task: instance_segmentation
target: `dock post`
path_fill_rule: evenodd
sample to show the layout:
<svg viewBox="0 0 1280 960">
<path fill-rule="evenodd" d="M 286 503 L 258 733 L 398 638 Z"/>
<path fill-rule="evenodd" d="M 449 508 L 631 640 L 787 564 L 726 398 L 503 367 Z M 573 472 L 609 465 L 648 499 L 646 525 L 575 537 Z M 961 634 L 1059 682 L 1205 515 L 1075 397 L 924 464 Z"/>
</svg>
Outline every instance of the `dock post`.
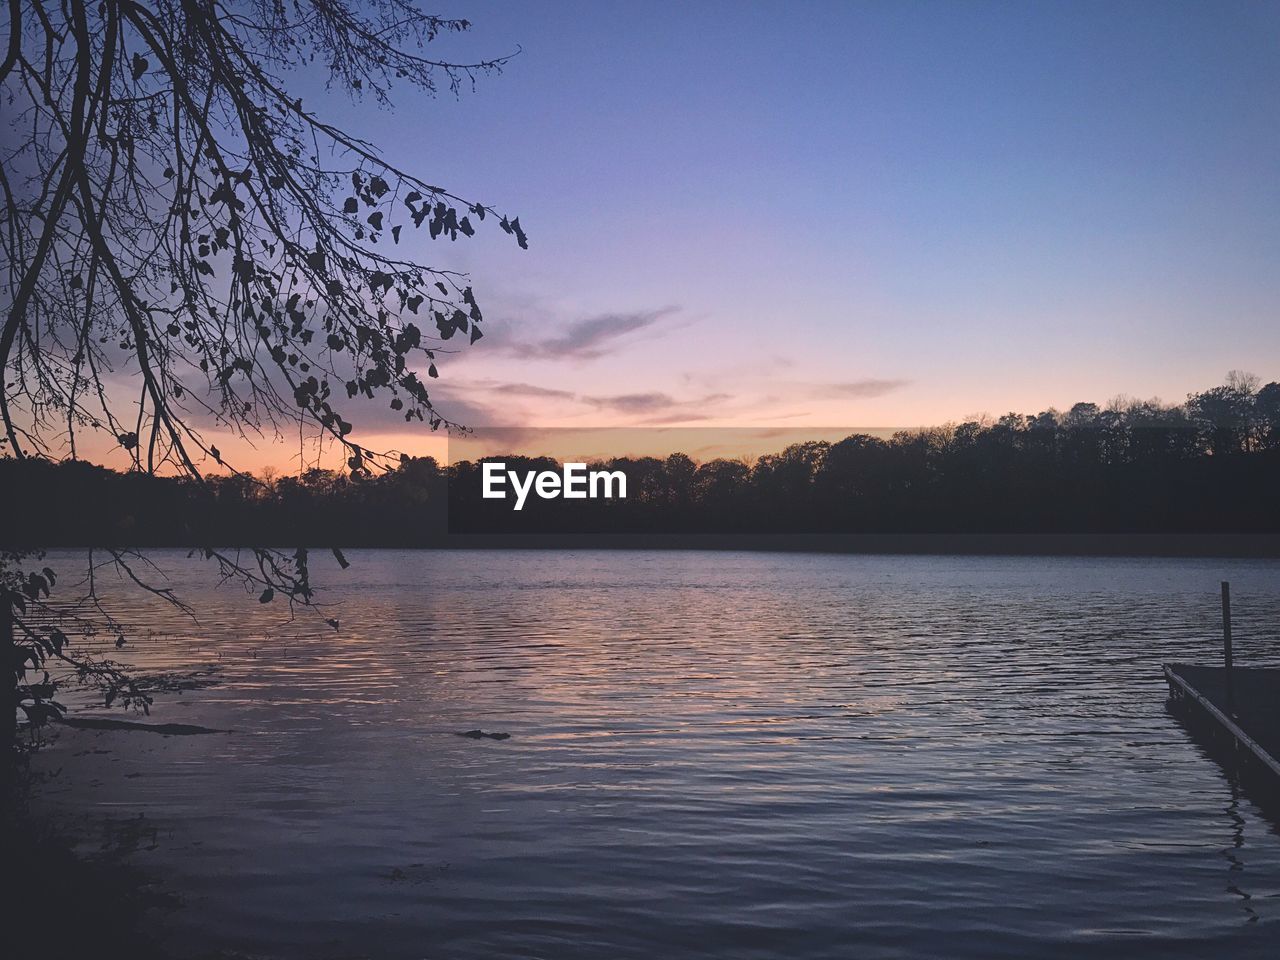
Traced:
<svg viewBox="0 0 1280 960">
<path fill-rule="evenodd" d="M 1225 689 L 1227 710 L 1229 714 L 1234 714 L 1233 680 L 1233 658 L 1230 603 L 1230 587 L 1228 581 L 1221 581 L 1221 594 L 1222 610 Z"/>
</svg>

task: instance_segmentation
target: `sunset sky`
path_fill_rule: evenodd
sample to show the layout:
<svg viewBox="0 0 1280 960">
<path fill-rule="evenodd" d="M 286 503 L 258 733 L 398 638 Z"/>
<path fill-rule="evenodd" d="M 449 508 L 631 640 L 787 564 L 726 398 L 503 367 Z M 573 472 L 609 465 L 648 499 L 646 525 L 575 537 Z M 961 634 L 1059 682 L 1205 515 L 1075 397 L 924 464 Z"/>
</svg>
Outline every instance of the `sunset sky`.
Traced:
<svg viewBox="0 0 1280 960">
<path fill-rule="evenodd" d="M 466 2 L 436 12 L 472 19 L 471 35 L 437 41 L 433 55 L 462 60 L 524 50 L 504 71 L 460 95 L 425 99 L 405 90 L 392 112 L 316 89 L 302 91 L 307 103 L 385 148 L 391 159 L 456 192 L 519 214 L 532 242 L 526 253 L 495 228 L 455 245 L 412 234 L 425 263 L 470 271 L 487 318 L 483 342 L 443 362 L 435 398 L 448 415 L 471 424 L 912 426 L 1109 399 L 1120 393 L 1178 402 L 1237 367 L 1280 378 L 1280 122 L 1280 5 L 1272 3 L 533 3 Z M 354 409 L 362 438 L 422 451 L 383 411 Z"/>
</svg>

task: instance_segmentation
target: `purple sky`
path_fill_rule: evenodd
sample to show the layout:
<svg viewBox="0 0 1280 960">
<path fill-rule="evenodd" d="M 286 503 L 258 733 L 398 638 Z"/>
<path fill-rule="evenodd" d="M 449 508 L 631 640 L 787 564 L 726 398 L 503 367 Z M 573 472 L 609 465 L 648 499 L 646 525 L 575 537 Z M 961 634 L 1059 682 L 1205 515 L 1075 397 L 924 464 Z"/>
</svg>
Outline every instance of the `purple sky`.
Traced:
<svg viewBox="0 0 1280 960">
<path fill-rule="evenodd" d="M 457 245 L 413 235 L 426 263 L 469 271 L 487 316 L 486 339 L 463 355 L 444 359 L 438 397 L 447 412 L 471 423 L 912 426 L 1133 395 L 1177 402 L 1237 367 L 1280 378 L 1280 3 L 1001 3 L 892 1 L 880 3 L 458 2 L 433 12 L 472 19 L 472 34 L 437 41 L 433 55 L 463 60 L 524 49 L 501 76 L 481 80 L 475 93 L 426 99 L 404 90 L 393 112 L 304 89 L 309 103 L 386 148 L 392 158 L 459 194 L 518 213 L 532 243 L 527 253 L 494 228 Z M 383 429 L 374 417 L 362 439 Z"/>
<path fill-rule="evenodd" d="M 482 82 L 477 93 L 350 117 L 443 183 L 519 211 L 534 245 L 524 254 L 495 234 L 465 246 L 424 251 L 471 269 L 491 309 L 494 336 L 443 372 L 467 404 L 563 422 L 639 422 L 694 413 L 744 425 L 780 421 L 888 425 L 940 422 L 978 412 L 1030 411 L 1127 393 L 1177 401 L 1239 367 L 1280 377 L 1280 122 L 1280 4 L 1010 4 L 893 2 L 810 4 L 467 3 L 457 11 L 475 22 L 471 38 L 440 47 L 467 54 L 525 48 L 502 77 Z"/>
</svg>

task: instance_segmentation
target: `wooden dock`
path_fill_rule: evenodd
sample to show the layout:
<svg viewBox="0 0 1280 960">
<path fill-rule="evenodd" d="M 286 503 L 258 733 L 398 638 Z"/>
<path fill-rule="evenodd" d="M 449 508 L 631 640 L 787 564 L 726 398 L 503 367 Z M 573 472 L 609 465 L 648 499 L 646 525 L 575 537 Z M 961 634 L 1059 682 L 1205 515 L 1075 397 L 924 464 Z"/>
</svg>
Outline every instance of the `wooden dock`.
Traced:
<svg viewBox="0 0 1280 960">
<path fill-rule="evenodd" d="M 1227 759 L 1237 761 L 1258 775 L 1259 783 L 1270 792 L 1280 790 L 1280 669 L 1199 666 L 1166 664 L 1164 671 L 1170 690 L 1170 703 L 1192 723 L 1227 748 Z"/>
</svg>

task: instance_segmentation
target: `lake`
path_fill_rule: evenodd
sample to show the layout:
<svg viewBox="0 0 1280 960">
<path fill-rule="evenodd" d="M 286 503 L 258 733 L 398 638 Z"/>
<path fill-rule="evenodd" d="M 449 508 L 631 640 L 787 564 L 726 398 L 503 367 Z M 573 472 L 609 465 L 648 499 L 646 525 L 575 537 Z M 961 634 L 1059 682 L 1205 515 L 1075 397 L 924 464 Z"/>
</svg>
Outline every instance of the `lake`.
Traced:
<svg viewBox="0 0 1280 960">
<path fill-rule="evenodd" d="M 317 552 L 315 577 L 341 631 L 230 586 L 215 588 L 211 565 L 163 550 L 152 555 L 200 616 L 197 623 L 99 576 L 135 629 L 121 658 L 145 670 L 200 674 L 197 688 L 159 697 L 150 721 L 198 724 L 230 732 L 199 736 L 65 730 L 36 757 L 43 798 L 92 842 L 96 820 L 144 827 L 130 859 L 183 900 L 161 923 L 169 942 L 271 957 L 506 958 L 768 958 L 1274 956 L 1280 927 L 1280 833 L 1166 711 L 1162 661 L 1215 662 L 1220 655 L 1219 579 L 1232 581 L 1237 663 L 1280 666 L 1280 562 L 1245 560 L 1019 558 L 676 552 L 351 552 L 346 572 Z M 76 554 L 53 554 L 49 564 L 71 581 Z M 73 698 L 81 716 L 122 716 Z M 510 734 L 504 741 L 458 735 L 475 729 Z"/>
</svg>

